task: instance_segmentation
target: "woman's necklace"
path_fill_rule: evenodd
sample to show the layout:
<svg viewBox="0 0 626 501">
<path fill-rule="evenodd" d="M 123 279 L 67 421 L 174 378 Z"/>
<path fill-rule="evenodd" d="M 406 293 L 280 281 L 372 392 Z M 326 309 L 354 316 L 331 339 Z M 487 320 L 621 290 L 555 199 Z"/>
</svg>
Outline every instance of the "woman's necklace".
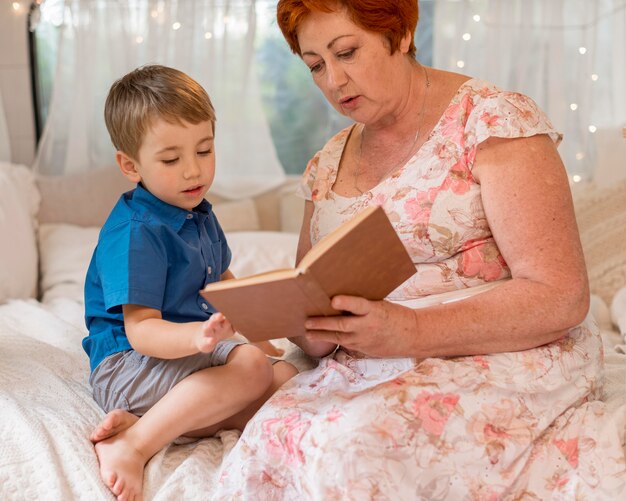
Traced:
<svg viewBox="0 0 626 501">
<path fill-rule="evenodd" d="M 396 162 L 389 169 L 384 172 L 383 176 L 379 178 L 379 183 L 395 170 L 406 163 L 414 151 L 415 146 L 418 140 L 424 119 L 424 113 L 427 96 L 430 85 L 429 77 L 426 69 L 423 65 L 422 67 L 425 79 L 425 86 L 420 115 L 420 119 L 418 127 L 415 134 L 414 139 L 407 153 L 400 162 Z M 354 176 L 354 188 L 362 194 L 365 192 L 358 187 L 358 179 L 359 179 L 363 145 L 365 132 L 365 126 L 363 123 L 361 130 L 359 148 L 359 153 L 357 161 L 357 165 Z"/>
</svg>

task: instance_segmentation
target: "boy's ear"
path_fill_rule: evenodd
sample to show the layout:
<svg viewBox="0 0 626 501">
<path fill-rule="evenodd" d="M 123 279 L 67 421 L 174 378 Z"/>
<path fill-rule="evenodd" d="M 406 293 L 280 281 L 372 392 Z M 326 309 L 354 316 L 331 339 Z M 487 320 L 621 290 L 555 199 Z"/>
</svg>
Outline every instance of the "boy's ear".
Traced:
<svg viewBox="0 0 626 501">
<path fill-rule="evenodd" d="M 121 151 L 116 151 L 116 161 L 119 166 L 122 173 L 129 180 L 134 183 L 139 183 L 141 180 L 141 176 L 136 168 L 136 162 L 126 154 Z"/>
</svg>

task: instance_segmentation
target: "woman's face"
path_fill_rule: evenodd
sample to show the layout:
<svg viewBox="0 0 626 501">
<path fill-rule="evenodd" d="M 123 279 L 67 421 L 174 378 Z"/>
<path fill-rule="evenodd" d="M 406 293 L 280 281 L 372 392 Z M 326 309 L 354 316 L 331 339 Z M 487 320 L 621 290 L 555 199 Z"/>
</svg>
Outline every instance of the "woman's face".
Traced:
<svg viewBox="0 0 626 501">
<path fill-rule="evenodd" d="M 368 124 L 381 120 L 392 114 L 407 91 L 403 87 L 408 80 L 410 66 L 406 55 L 411 42 L 409 34 L 402 41 L 400 50 L 391 55 L 388 42 L 383 36 L 363 29 L 354 24 L 347 15 L 345 10 L 329 13 L 314 12 L 310 14 L 301 25 L 297 33 L 303 60 L 310 70 L 316 84 L 336 110 L 356 121 Z"/>
</svg>

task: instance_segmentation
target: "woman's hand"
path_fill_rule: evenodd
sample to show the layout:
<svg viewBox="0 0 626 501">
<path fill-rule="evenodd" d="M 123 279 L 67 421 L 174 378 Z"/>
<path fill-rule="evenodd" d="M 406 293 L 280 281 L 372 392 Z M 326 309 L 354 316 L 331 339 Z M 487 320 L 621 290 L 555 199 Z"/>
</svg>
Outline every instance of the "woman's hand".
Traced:
<svg viewBox="0 0 626 501">
<path fill-rule="evenodd" d="M 372 357 L 400 357 L 411 356 L 411 345 L 414 341 L 416 336 L 416 319 L 412 310 L 408 308 L 385 301 L 371 301 L 360 297 L 340 295 L 333 298 L 332 303 L 333 308 L 350 313 L 345 315 L 325 317 L 310 317 L 306 323 L 307 333 L 305 337 L 310 342 L 326 342 L 340 345 L 348 349 L 356 351 Z"/>
</svg>

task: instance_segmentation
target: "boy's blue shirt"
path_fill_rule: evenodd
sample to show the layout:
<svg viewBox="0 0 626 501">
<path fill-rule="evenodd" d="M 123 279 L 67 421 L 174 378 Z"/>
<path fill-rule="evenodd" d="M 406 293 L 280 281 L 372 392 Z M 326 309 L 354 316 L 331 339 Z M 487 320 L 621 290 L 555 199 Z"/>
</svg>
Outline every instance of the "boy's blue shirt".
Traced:
<svg viewBox="0 0 626 501">
<path fill-rule="evenodd" d="M 231 255 L 224 233 L 214 214 L 210 203 L 205 200 L 191 212 L 165 203 L 146 190 L 139 184 L 136 188 L 122 195 L 103 226 L 87 272 L 85 287 L 85 319 L 89 334 L 81 343 L 89 357 L 92 372 L 105 357 L 117 352 L 131 349 L 124 327 L 122 304 L 136 304 L 160 310 L 164 320 L 175 322 L 204 321 L 216 310 L 198 294 L 207 283 L 218 281 L 230 265 Z"/>
</svg>

